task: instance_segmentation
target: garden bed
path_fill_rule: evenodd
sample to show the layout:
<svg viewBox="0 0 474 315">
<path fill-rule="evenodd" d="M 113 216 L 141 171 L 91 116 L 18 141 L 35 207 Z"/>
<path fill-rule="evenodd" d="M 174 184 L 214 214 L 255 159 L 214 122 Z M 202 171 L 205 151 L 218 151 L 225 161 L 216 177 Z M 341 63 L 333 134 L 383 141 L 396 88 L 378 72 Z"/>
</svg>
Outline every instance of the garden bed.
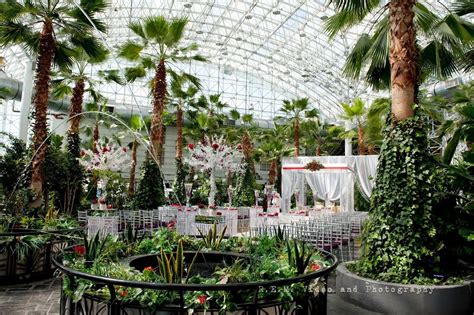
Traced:
<svg viewBox="0 0 474 315">
<path fill-rule="evenodd" d="M 342 299 L 352 303 L 374 311 L 386 314 L 403 314 L 460 315 L 473 313 L 474 289 L 474 282 L 465 282 L 459 285 L 409 285 L 378 281 L 358 276 L 347 269 L 347 263 L 342 263 L 337 268 L 336 287 L 337 293 Z"/>
<path fill-rule="evenodd" d="M 0 233 L 0 283 L 3 285 L 40 280 L 51 277 L 56 268 L 52 263 L 52 256 L 73 242 L 69 237 L 80 232 L 82 229 L 70 229 L 54 231 L 49 231 L 26 229 L 17 228 L 8 232 Z"/>
<path fill-rule="evenodd" d="M 305 252 L 307 258 L 306 265 L 293 265 L 283 258 L 286 250 L 294 254 L 292 246 L 296 246 L 296 242 L 290 241 L 280 244 L 280 249 L 271 254 L 269 248 L 275 247 L 277 241 L 271 237 L 244 240 L 232 238 L 223 240 L 221 245 L 213 249 L 205 248 L 204 240 L 178 236 L 172 232 L 166 232 L 161 235 L 155 235 L 153 242 L 159 240 L 157 248 L 150 248 L 148 244 L 137 249 L 146 248 L 155 253 L 135 255 L 121 259 L 112 254 L 116 258 L 108 261 L 98 259 L 93 264 L 88 264 L 90 256 L 80 247 L 74 246 L 72 251 L 67 249 L 54 259 L 54 263 L 64 275 L 61 299 L 61 314 L 85 313 L 90 314 L 186 314 L 191 311 L 195 314 L 213 313 L 238 314 L 280 314 L 288 312 L 294 314 L 325 314 L 327 303 L 327 277 L 337 264 L 337 258 L 329 253 L 299 248 Z M 169 249 L 167 253 L 162 249 L 169 247 L 169 240 L 175 241 L 180 237 L 177 248 Z M 175 280 L 176 270 L 184 270 L 179 277 Z M 182 250 L 184 241 L 188 250 Z M 90 241 L 85 247 L 91 249 Z M 179 266 L 174 265 L 176 261 L 181 262 Z M 191 249 L 199 245 L 199 249 Z"/>
</svg>

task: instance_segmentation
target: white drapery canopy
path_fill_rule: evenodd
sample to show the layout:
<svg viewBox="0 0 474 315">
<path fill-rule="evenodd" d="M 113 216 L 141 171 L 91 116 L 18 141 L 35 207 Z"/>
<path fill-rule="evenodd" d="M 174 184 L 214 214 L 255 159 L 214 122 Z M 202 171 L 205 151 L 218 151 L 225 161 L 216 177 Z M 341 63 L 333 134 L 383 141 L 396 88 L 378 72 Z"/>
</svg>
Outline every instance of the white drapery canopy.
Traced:
<svg viewBox="0 0 474 315">
<path fill-rule="evenodd" d="M 356 181 L 363 194 L 370 198 L 375 180 L 376 171 L 378 156 L 374 155 L 368 156 L 333 156 L 299 157 L 287 158 L 282 161 L 282 202 L 281 204 L 282 212 L 288 212 L 292 195 L 297 189 L 301 192 L 299 195 L 299 203 L 304 205 L 305 199 L 305 182 L 307 182 L 314 195 L 321 199 L 333 202 L 339 200 L 340 202 L 342 211 L 354 211 L 354 182 Z M 311 161 L 318 161 L 324 165 L 325 169 L 313 172 L 304 169 L 304 166 Z"/>
</svg>

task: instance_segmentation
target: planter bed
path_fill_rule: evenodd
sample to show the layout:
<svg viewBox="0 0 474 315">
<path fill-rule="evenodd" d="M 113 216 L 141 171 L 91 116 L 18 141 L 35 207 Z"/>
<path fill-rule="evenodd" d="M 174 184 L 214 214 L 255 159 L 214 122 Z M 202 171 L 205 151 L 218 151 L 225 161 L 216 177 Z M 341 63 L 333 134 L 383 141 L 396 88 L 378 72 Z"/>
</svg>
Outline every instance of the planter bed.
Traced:
<svg viewBox="0 0 474 315">
<path fill-rule="evenodd" d="M 457 285 L 407 285 L 378 281 L 358 276 L 347 269 L 347 263 L 337 266 L 336 290 L 338 295 L 344 300 L 371 310 L 387 314 L 401 314 L 460 315 L 473 313 L 474 290 L 474 284 L 472 281 Z"/>
<path fill-rule="evenodd" d="M 51 277 L 56 268 L 52 263 L 52 257 L 72 242 L 67 236 L 79 233 L 82 229 L 74 229 L 55 231 L 47 231 L 24 229 L 14 229 L 13 231 L 0 233 L 0 239 L 8 242 L 21 239 L 30 236 L 40 236 L 44 235 L 46 238 L 48 234 L 55 234 L 51 239 L 45 239 L 44 243 L 39 247 L 27 251 L 23 257 L 19 257 L 17 250 L 5 245 L 0 245 L 0 285 L 6 285 L 45 279 Z"/>
</svg>

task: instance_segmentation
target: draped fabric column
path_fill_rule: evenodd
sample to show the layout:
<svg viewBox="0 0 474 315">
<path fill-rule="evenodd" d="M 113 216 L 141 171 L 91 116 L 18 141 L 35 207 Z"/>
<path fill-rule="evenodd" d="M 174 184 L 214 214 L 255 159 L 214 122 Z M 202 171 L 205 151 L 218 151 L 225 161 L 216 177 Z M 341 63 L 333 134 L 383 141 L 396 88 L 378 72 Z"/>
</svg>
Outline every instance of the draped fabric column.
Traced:
<svg viewBox="0 0 474 315">
<path fill-rule="evenodd" d="M 368 198 L 370 198 L 375 181 L 378 159 L 378 155 L 373 155 L 369 156 L 353 156 L 352 159 L 351 167 L 354 171 L 356 178 L 357 183 L 360 189 L 364 195 Z"/>
<path fill-rule="evenodd" d="M 298 185 L 301 180 L 302 174 L 298 172 L 289 170 L 282 170 L 282 193 L 281 212 L 286 213 L 290 210 L 290 205 L 291 197 Z"/>
</svg>

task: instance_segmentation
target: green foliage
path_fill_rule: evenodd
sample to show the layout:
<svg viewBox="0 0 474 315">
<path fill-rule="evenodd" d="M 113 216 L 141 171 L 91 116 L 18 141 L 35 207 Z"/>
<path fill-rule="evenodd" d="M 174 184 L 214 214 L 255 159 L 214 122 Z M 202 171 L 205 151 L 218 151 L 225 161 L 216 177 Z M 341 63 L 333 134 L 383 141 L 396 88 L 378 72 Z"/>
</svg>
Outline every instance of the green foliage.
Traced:
<svg viewBox="0 0 474 315">
<path fill-rule="evenodd" d="M 312 257 L 316 252 L 315 248 L 311 248 L 303 242 L 294 239 L 292 242 L 289 239 L 287 242 L 287 249 L 288 261 L 290 265 L 297 271 L 297 274 L 301 274 L 305 273 L 306 269 L 308 266 Z"/>
<path fill-rule="evenodd" d="M 172 200 L 179 203 L 180 204 L 185 204 L 186 202 L 185 186 L 184 185 L 186 181 L 187 172 L 182 160 L 183 159 L 176 159 L 176 176 L 172 186 L 173 192 L 171 199 Z"/>
<path fill-rule="evenodd" d="M 141 168 L 141 173 L 139 183 L 133 199 L 133 209 L 148 210 L 156 209 L 164 204 L 165 202 L 164 188 L 162 174 L 160 168 L 151 157 L 147 156 Z"/>
<path fill-rule="evenodd" d="M 107 249 L 107 245 L 110 241 L 110 237 L 108 236 L 102 239 L 101 238 L 99 233 L 97 233 L 89 240 L 85 234 L 82 241 L 84 241 L 85 253 L 84 257 L 86 265 L 91 265 L 95 262 L 101 261 L 104 257 L 106 253 Z"/>
<path fill-rule="evenodd" d="M 196 252 L 192 261 L 187 267 L 186 273 L 187 273 L 186 279 L 184 276 L 185 272 L 183 242 L 182 240 L 179 240 L 177 245 L 176 252 L 167 254 L 161 247 L 160 253 L 157 257 L 160 275 L 163 280 L 167 283 L 182 283 L 186 283 L 190 274 L 195 260 L 199 252 Z"/>
<path fill-rule="evenodd" d="M 8 134 L 2 134 L 7 137 L 9 144 L 1 143 L 0 147 L 4 150 L 4 154 L 0 158 L 0 181 L 3 194 L 5 195 L 6 209 L 10 209 L 12 213 L 17 213 L 23 210 L 23 206 L 26 204 L 27 200 L 24 200 L 28 197 L 24 194 L 29 185 L 29 178 L 28 173 L 29 169 L 26 167 L 28 158 L 28 151 L 24 142 Z"/>
<path fill-rule="evenodd" d="M 426 132 L 422 118 L 416 115 L 404 121 L 393 123 L 389 119 L 389 124 L 385 131 L 385 137 L 380 154 L 375 188 L 371 197 L 370 216 L 363 230 L 363 247 L 361 260 L 356 267 L 360 275 L 379 280 L 403 283 L 413 283 L 424 277 L 432 277 L 434 268 L 440 261 L 439 251 L 443 246 L 437 227 L 436 218 L 433 213 L 433 208 L 444 188 L 444 184 L 434 163 L 428 151 Z"/>
<path fill-rule="evenodd" d="M 233 206 L 253 206 L 255 203 L 255 195 L 254 191 L 257 185 L 253 159 L 251 157 L 244 160 L 245 165 L 243 174 L 237 174 L 237 182 L 233 199 Z"/>
<path fill-rule="evenodd" d="M 68 134 L 67 139 L 68 179 L 67 181 L 68 183 L 66 191 L 67 195 L 65 204 L 69 205 L 70 213 L 75 214 L 77 210 L 80 205 L 80 201 L 83 193 L 84 171 L 77 159 L 80 157 L 80 142 L 81 142 L 79 134 Z"/>
<path fill-rule="evenodd" d="M 222 229 L 220 233 L 217 232 L 217 226 L 215 222 L 210 230 L 209 228 L 208 235 L 207 233 L 206 237 L 198 227 L 198 231 L 201 236 L 203 240 L 204 246 L 204 248 L 211 250 L 220 250 L 222 241 L 224 239 L 225 233 L 227 229 L 227 225 Z"/>
</svg>

